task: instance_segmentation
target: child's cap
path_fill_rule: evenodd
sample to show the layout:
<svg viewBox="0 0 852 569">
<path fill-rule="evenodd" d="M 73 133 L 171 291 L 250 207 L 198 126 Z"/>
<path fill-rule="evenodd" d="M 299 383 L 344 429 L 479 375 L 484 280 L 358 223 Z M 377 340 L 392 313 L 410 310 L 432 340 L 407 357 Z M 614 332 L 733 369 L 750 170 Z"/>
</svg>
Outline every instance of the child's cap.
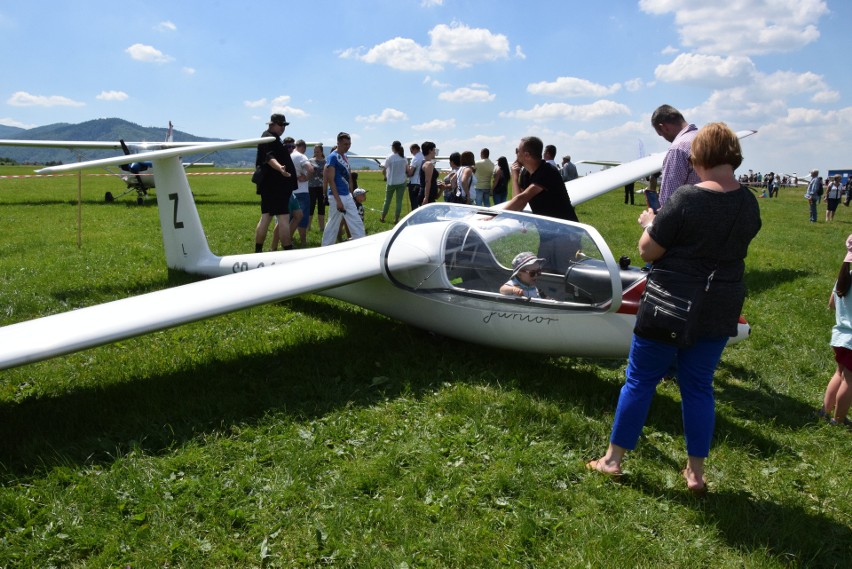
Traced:
<svg viewBox="0 0 852 569">
<path fill-rule="evenodd" d="M 542 263 L 547 259 L 543 258 L 540 258 L 531 252 L 521 252 L 514 257 L 512 264 L 513 271 L 512 276 L 514 277 L 520 270 L 535 264 Z"/>
<path fill-rule="evenodd" d="M 367 190 L 359 188 L 353 191 L 353 196 L 356 197 L 363 195 L 366 195 L 367 191 Z"/>
</svg>

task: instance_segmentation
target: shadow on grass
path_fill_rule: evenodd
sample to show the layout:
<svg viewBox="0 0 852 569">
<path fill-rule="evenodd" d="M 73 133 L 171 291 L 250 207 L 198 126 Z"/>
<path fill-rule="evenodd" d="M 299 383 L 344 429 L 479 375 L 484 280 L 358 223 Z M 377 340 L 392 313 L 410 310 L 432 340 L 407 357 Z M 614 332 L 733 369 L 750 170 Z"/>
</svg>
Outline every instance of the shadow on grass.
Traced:
<svg viewBox="0 0 852 569">
<path fill-rule="evenodd" d="M 310 296 L 284 301 L 290 311 L 309 313 L 312 319 L 340 324 L 344 331 L 343 337 L 357 340 L 304 340 L 269 355 L 248 355 L 226 360 L 215 360 L 168 374 L 109 384 L 103 388 L 80 389 L 55 397 L 30 398 L 20 403 L 0 403 L 0 458 L 8 471 L 0 477 L 29 476 L 56 465 L 105 463 L 135 447 L 157 455 L 207 432 L 220 431 L 234 425 L 251 424 L 272 413 L 282 413 L 285 420 L 308 420 L 347 406 L 368 406 L 403 393 L 415 396 L 436 390 L 444 382 L 482 383 L 515 388 L 591 417 L 611 414 L 615 408 L 622 382 L 602 377 L 601 370 L 609 369 L 620 377 L 624 360 L 595 360 L 559 358 L 489 349 L 432 334 L 360 308 Z M 647 421 L 648 428 L 669 432 L 674 439 L 683 436 L 680 406 L 674 385 L 662 387 L 656 396 Z M 785 450 L 757 429 L 745 428 L 721 415 L 717 417 L 716 436 L 770 455 Z M 798 403 L 782 396 L 723 384 L 722 397 L 750 401 L 755 408 L 772 409 L 781 404 L 785 416 L 804 416 Z M 181 273 L 175 273 L 176 284 L 196 279 Z M 747 370 L 730 370 L 734 376 L 747 376 Z M 161 353 L 180 349 L 166 346 Z"/>
<path fill-rule="evenodd" d="M 730 546 L 747 553 L 759 552 L 786 565 L 809 567 L 838 567 L 849 566 L 849 545 L 852 541 L 852 527 L 834 520 L 817 512 L 809 511 L 799 506 L 762 499 L 745 492 L 710 491 L 705 497 L 694 497 L 685 490 L 661 489 L 659 485 L 641 478 L 631 478 L 623 483 L 656 499 L 663 495 L 668 500 L 699 511 L 702 516 L 702 525 L 713 526 Z"/>
<path fill-rule="evenodd" d="M 111 463 L 116 457 L 134 449 L 158 455 L 206 433 L 227 431 L 233 426 L 253 424 L 270 415 L 280 415 L 283 422 L 309 420 L 348 406 L 369 406 L 397 395 L 418 396 L 440 387 L 445 381 L 510 385 L 561 401 L 582 401 L 592 414 L 611 407 L 619 387 L 604 381 L 591 371 L 570 369 L 563 359 L 491 350 L 430 334 L 357 307 L 348 308 L 325 301 L 301 298 L 288 301 L 290 310 L 309 312 L 313 318 L 338 322 L 344 330 L 344 337 L 354 339 L 305 340 L 269 355 L 247 355 L 228 360 L 216 360 L 163 375 L 139 378 L 98 388 L 85 388 L 59 395 L 0 403 L 0 478 L 4 483 L 50 470 L 54 466 Z M 535 377 L 535 382 L 523 383 L 511 378 Z M 181 348 L 164 346 L 161 355 Z M 376 383 L 377 376 L 389 379 Z M 97 357 L 108 357 L 107 351 Z"/>
<path fill-rule="evenodd" d="M 814 423 L 813 412 L 817 406 L 806 404 L 792 397 L 766 388 L 758 383 L 755 371 L 722 360 L 718 367 L 727 371 L 734 377 L 744 381 L 755 380 L 746 386 L 726 381 L 716 381 L 716 397 L 718 401 L 725 401 L 732 404 L 738 414 L 757 420 L 764 421 L 768 419 L 774 420 L 775 424 L 795 429 L 803 428 Z"/>
<path fill-rule="evenodd" d="M 792 282 L 810 276 L 811 272 L 805 270 L 781 268 L 782 269 L 754 270 L 749 270 L 746 272 L 745 279 L 749 294 L 758 294 L 766 290 L 773 289 L 786 282 Z"/>
<path fill-rule="evenodd" d="M 100 285 L 71 288 L 51 293 L 51 296 L 57 300 L 77 305 L 80 301 L 91 302 L 94 293 L 111 297 L 115 296 L 121 298 L 140 295 L 207 279 L 206 277 L 189 274 L 183 271 L 169 269 L 166 279 L 158 278 L 136 283 L 132 286 L 118 283 L 105 283 Z"/>
</svg>

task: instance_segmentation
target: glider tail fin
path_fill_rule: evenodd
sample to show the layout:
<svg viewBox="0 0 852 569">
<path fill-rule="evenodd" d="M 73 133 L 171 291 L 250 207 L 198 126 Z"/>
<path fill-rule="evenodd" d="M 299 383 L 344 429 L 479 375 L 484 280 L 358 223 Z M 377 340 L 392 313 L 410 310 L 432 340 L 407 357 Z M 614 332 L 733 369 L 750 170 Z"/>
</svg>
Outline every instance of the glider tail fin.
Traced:
<svg viewBox="0 0 852 569">
<path fill-rule="evenodd" d="M 181 160 L 182 155 L 254 146 L 275 140 L 271 137 L 230 141 L 191 143 L 174 143 L 180 146 L 138 153 L 134 157 L 137 161 L 149 160 L 155 166 L 153 171 L 156 183 L 158 208 L 167 263 L 169 268 L 200 274 L 210 274 L 209 268 L 218 266 L 220 258 L 213 255 L 209 248 Z M 42 174 L 53 174 L 81 170 L 86 168 L 126 164 L 127 159 L 125 155 L 115 157 L 48 167 L 36 171 Z M 56 141 L 47 145 L 57 146 Z M 69 143 L 60 143 L 63 147 Z"/>
<path fill-rule="evenodd" d="M 210 250 L 186 175 L 180 157 L 170 157 L 154 161 L 154 173 L 156 182 L 158 207 L 163 241 L 167 264 L 170 269 L 177 269 L 192 273 L 202 273 L 204 267 L 211 263 L 216 264 L 217 259 Z"/>
</svg>

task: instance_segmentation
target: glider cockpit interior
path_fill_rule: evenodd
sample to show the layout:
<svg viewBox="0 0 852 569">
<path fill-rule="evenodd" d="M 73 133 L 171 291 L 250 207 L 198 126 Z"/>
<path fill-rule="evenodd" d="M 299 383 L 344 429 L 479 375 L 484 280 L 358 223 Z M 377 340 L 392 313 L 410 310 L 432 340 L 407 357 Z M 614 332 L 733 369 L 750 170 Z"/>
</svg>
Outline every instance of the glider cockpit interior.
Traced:
<svg viewBox="0 0 852 569">
<path fill-rule="evenodd" d="M 613 258 L 606 244 L 594 228 L 577 223 L 512 211 L 480 210 L 476 208 L 435 205 L 416 211 L 399 226 L 388 241 L 383 259 L 385 272 L 391 282 L 404 289 L 422 294 L 444 294 L 460 303 L 475 302 L 476 298 L 491 301 L 540 303 L 551 308 L 605 312 L 617 308 L 624 290 L 646 275 L 635 267 L 622 268 Z M 528 251 L 542 258 L 542 272 L 536 283 L 543 298 L 531 299 L 505 296 L 499 293 L 499 288 L 513 276 L 512 262 L 517 253 Z"/>
</svg>

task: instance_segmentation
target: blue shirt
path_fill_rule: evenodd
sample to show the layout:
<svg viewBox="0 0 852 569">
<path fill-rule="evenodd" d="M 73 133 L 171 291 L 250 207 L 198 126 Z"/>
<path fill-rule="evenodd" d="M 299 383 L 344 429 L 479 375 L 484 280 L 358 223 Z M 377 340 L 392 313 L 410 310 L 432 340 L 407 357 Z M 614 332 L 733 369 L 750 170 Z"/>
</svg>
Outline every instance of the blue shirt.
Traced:
<svg viewBox="0 0 852 569">
<path fill-rule="evenodd" d="M 334 182 L 339 196 L 349 195 L 350 166 L 345 156 L 341 156 L 336 150 L 327 157 L 326 165 L 333 168 L 334 176 Z M 333 194 L 329 191 L 329 197 Z"/>
<path fill-rule="evenodd" d="M 537 287 L 535 284 L 529 285 L 524 283 L 519 279 L 517 277 L 513 277 L 504 284 L 520 288 L 522 291 L 522 296 L 528 298 L 541 298 Z"/>
</svg>

